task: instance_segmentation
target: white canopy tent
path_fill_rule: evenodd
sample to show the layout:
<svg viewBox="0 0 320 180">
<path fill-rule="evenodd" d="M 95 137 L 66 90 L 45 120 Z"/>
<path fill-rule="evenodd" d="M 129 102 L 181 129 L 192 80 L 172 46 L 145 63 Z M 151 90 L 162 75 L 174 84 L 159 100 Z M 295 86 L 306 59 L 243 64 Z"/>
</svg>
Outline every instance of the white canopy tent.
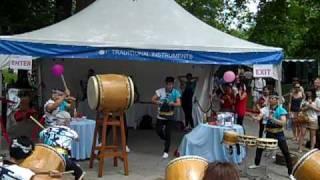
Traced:
<svg viewBox="0 0 320 180">
<path fill-rule="evenodd" d="M 122 73 L 133 75 L 141 94 L 141 99 L 146 101 L 150 99 L 155 89 L 161 87 L 165 76 L 170 75 L 175 76 L 191 72 L 200 78 L 195 94 L 202 105 L 207 104 L 207 97 L 210 85 L 210 75 L 216 66 L 207 66 L 211 64 L 219 65 L 262 64 L 279 64 L 283 57 L 282 49 L 255 44 L 232 36 L 218 30 L 204 23 L 186 11 L 173 0 L 98 0 L 82 11 L 59 23 L 32 32 L 11 36 L 0 36 L 0 54 L 11 55 L 11 54 L 41 57 L 42 80 L 47 84 L 44 94 L 48 94 L 51 87 L 61 86 L 60 81 L 53 79 L 50 70 L 52 65 L 63 58 L 66 71 L 66 79 L 71 90 L 76 92 L 79 87 L 79 80 L 85 77 L 86 69 L 91 68 L 96 69 L 98 73 Z M 110 60 L 108 61 L 97 61 L 97 59 Z M 51 59 L 60 59 L 55 62 Z"/>
</svg>

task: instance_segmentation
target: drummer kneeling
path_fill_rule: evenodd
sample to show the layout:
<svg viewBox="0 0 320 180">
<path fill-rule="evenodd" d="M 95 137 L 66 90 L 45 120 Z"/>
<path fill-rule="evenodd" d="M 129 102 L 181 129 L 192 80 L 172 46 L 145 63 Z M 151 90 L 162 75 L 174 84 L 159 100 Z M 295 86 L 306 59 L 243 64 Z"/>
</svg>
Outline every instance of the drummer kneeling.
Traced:
<svg viewBox="0 0 320 180">
<path fill-rule="evenodd" d="M 269 106 L 263 107 L 265 108 L 260 109 L 260 114 L 257 116 L 252 115 L 252 118 L 256 120 L 263 120 L 266 128 L 266 138 L 272 138 L 278 140 L 278 145 L 285 158 L 286 163 L 288 170 L 289 178 L 291 179 L 295 179 L 292 174 L 292 168 L 293 170 L 292 162 L 287 144 L 285 136 L 283 130 L 283 126 L 286 125 L 286 119 L 287 111 L 278 103 L 279 97 L 275 94 L 273 94 L 269 96 Z M 250 166 L 249 169 L 253 169 L 259 167 L 263 150 L 264 149 L 258 148 L 257 147 L 255 161 L 255 165 Z"/>
<path fill-rule="evenodd" d="M 44 172 L 39 169 L 29 169 L 22 167 L 17 164 L 19 164 L 30 155 L 31 155 L 34 149 L 34 144 L 28 137 L 24 136 L 20 136 L 12 140 L 9 150 L 10 155 L 10 159 L 8 160 L 4 160 L 2 165 L 0 167 L 0 179 L 4 179 L 25 180 L 32 180 L 30 179 L 36 178 L 38 172 Z M 57 172 L 53 172 L 53 171 L 48 173 L 51 177 L 58 178 L 62 177 L 60 176 L 62 175 Z"/>
<path fill-rule="evenodd" d="M 66 164 L 66 171 L 73 170 L 74 172 L 73 174 L 76 180 L 80 180 L 84 177 L 85 173 L 81 168 L 80 166 L 70 159 L 69 158 L 69 153 L 71 150 L 71 144 L 73 140 L 78 139 L 78 134 L 73 130 L 68 127 L 64 126 L 53 126 L 42 130 L 39 135 L 44 144 L 48 145 L 56 149 L 57 152 L 64 157 Z"/>
</svg>

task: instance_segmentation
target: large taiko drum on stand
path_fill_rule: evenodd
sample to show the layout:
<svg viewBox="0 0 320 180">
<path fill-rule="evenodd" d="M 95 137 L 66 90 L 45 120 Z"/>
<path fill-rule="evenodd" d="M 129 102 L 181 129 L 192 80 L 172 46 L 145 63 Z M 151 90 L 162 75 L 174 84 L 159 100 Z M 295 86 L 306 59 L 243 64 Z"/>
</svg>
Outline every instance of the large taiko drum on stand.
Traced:
<svg viewBox="0 0 320 180">
<path fill-rule="evenodd" d="M 319 180 L 320 178 L 320 150 L 318 149 L 313 149 L 307 153 L 302 157 L 299 160 L 295 165 L 293 169 L 293 174 L 296 179 L 297 180 Z"/>
<path fill-rule="evenodd" d="M 90 108 L 94 110 L 113 112 L 120 112 L 125 110 L 129 108 L 133 104 L 134 100 L 134 86 L 133 82 L 130 77 L 124 75 L 112 74 L 104 74 L 102 75 L 98 75 L 90 77 L 88 81 L 87 91 L 88 103 Z"/>
<path fill-rule="evenodd" d="M 23 161 L 20 165 L 21 166 L 27 168 L 31 168 L 39 169 L 42 171 L 47 171 L 56 170 L 60 172 L 64 172 L 65 171 L 66 163 L 63 157 L 53 148 L 47 145 L 43 144 L 37 144 L 32 154 Z"/>
<path fill-rule="evenodd" d="M 203 158 L 196 156 L 183 156 L 170 161 L 166 169 L 166 180 L 202 180 L 206 169 L 208 165 L 208 162 Z"/>
</svg>

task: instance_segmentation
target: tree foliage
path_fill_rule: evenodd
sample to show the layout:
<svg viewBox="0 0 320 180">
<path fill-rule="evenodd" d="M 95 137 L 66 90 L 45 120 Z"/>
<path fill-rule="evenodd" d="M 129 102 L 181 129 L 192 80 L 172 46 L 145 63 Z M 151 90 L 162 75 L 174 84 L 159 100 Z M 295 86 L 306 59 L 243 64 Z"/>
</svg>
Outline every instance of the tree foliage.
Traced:
<svg viewBox="0 0 320 180">
<path fill-rule="evenodd" d="M 249 40 L 259 43 L 283 48 L 287 57 L 294 57 L 292 58 L 301 57 L 306 58 L 315 57 L 319 57 L 319 47 L 319 33 L 320 26 L 319 22 L 320 18 L 319 4 L 319 0 L 292 0 L 288 1 L 282 0 L 260 0 L 258 12 L 256 19 L 256 25 L 251 30 L 249 36 Z"/>
<path fill-rule="evenodd" d="M 320 58 L 320 1 L 316 0 L 314 1 L 309 1 L 307 2 L 310 8 L 309 7 L 308 15 L 306 21 L 306 27 L 307 25 L 306 32 L 303 34 L 302 39 L 303 37 L 303 42 L 297 49 L 294 53 L 295 56 L 302 57 L 308 57 L 315 58 L 319 60 Z"/>
<path fill-rule="evenodd" d="M 252 25 L 254 19 L 253 13 L 248 10 L 248 6 L 245 5 L 251 0 L 175 0 L 189 12 L 201 20 L 214 27 L 231 34 L 241 38 L 247 38 L 247 28 Z"/>
<path fill-rule="evenodd" d="M 52 1 L 48 0 L 1 0 L 0 5 L 0 34 L 16 34 L 25 32 L 49 25 L 53 23 L 54 15 L 54 4 Z"/>
<path fill-rule="evenodd" d="M 34 30 L 47 26 L 60 21 L 83 9 L 95 0 L 0 0 L 0 35 L 6 35 L 17 34 Z"/>
</svg>

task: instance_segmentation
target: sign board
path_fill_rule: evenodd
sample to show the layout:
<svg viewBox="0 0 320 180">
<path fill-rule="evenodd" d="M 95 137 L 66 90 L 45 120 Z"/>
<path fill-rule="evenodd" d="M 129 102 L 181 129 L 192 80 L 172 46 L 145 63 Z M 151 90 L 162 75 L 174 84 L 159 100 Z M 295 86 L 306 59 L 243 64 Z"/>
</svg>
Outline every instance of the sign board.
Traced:
<svg viewBox="0 0 320 180">
<path fill-rule="evenodd" d="M 262 65 L 253 65 L 253 77 L 258 78 L 272 78 L 277 79 L 279 78 L 278 73 L 277 67 L 276 65 L 268 64 L 264 64 Z"/>
<path fill-rule="evenodd" d="M 9 67 L 12 69 L 30 70 L 32 70 L 32 56 L 20 56 L 16 55 L 14 56 L 10 56 L 10 63 Z"/>
</svg>

